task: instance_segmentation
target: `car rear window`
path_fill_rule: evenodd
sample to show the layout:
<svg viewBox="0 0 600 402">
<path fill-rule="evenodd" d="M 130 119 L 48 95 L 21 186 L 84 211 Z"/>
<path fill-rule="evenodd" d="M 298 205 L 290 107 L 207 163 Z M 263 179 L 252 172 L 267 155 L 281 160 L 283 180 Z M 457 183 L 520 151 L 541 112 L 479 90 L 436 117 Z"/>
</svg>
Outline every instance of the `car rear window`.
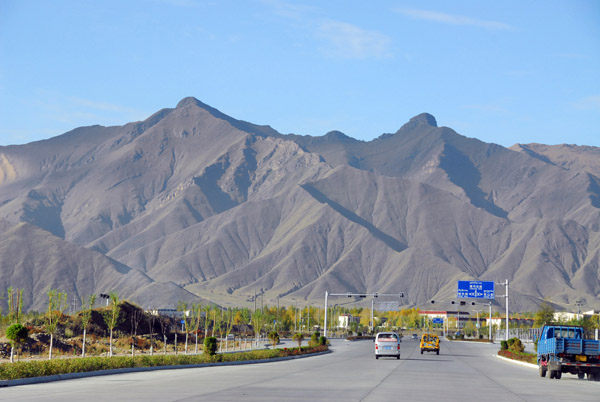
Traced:
<svg viewBox="0 0 600 402">
<path fill-rule="evenodd" d="M 398 339 L 396 335 L 394 334 L 383 334 L 378 336 L 378 341 L 383 342 L 396 342 Z"/>
</svg>

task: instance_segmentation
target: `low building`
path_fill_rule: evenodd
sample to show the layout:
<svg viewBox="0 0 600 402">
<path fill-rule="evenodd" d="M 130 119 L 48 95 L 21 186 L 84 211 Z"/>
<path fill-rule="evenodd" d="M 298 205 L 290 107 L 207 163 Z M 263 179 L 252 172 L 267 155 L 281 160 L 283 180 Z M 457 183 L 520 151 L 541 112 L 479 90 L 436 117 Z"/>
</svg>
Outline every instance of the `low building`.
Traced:
<svg viewBox="0 0 600 402">
<path fill-rule="evenodd" d="M 360 317 L 356 317 L 349 314 L 343 314 L 338 317 L 339 323 L 338 327 L 341 328 L 347 329 L 351 323 L 355 322 L 356 323 L 360 323 Z"/>
</svg>

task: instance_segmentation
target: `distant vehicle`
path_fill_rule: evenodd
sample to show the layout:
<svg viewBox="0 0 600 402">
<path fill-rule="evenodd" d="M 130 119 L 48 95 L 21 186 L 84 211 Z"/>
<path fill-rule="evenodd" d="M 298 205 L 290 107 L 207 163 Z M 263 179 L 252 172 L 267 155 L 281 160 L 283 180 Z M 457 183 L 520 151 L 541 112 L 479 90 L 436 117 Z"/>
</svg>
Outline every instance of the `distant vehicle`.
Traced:
<svg viewBox="0 0 600 402">
<path fill-rule="evenodd" d="M 587 373 L 588 380 L 600 381 L 600 341 L 591 339 L 584 339 L 584 328 L 580 326 L 554 325 L 545 325 L 537 342 L 537 358 L 540 376 L 544 378 L 549 371 L 549 379 L 560 379 L 563 373 L 567 373 L 576 374 L 579 379 L 583 379 Z"/>
<path fill-rule="evenodd" d="M 375 357 L 377 360 L 381 356 L 386 356 L 395 357 L 400 360 L 400 338 L 398 334 L 394 332 L 381 332 L 376 334 L 375 341 Z"/>
<path fill-rule="evenodd" d="M 428 333 L 422 335 L 420 343 L 420 350 L 422 355 L 424 351 L 431 352 L 436 352 L 437 355 L 439 355 L 439 339 L 437 335 Z"/>
<path fill-rule="evenodd" d="M 418 340 L 418 336 L 415 332 L 413 335 L 412 333 L 412 339 L 414 340 Z"/>
</svg>

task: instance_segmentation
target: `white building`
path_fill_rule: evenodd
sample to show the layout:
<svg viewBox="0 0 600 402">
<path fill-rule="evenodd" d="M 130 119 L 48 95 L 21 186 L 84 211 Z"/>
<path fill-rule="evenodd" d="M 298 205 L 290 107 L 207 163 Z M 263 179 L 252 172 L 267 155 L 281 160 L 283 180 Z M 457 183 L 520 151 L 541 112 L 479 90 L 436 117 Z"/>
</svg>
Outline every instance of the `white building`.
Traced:
<svg viewBox="0 0 600 402">
<path fill-rule="evenodd" d="M 338 317 L 339 323 L 338 327 L 341 328 L 347 329 L 349 325 L 350 324 L 354 322 L 359 323 L 360 323 L 360 317 L 356 317 L 348 314 L 343 314 Z"/>
</svg>

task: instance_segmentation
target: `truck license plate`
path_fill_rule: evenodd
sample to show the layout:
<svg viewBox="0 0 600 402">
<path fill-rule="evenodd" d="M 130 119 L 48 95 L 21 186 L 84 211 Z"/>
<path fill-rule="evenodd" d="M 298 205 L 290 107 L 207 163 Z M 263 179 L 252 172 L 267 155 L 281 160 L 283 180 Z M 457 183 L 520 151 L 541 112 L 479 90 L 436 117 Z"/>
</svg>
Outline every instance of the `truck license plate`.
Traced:
<svg viewBox="0 0 600 402">
<path fill-rule="evenodd" d="M 587 356 L 583 355 L 576 355 L 575 358 L 576 361 L 582 362 L 586 362 L 587 360 Z"/>
<path fill-rule="evenodd" d="M 393 349 L 392 348 L 391 346 L 385 346 L 384 349 L 389 350 Z"/>
</svg>

